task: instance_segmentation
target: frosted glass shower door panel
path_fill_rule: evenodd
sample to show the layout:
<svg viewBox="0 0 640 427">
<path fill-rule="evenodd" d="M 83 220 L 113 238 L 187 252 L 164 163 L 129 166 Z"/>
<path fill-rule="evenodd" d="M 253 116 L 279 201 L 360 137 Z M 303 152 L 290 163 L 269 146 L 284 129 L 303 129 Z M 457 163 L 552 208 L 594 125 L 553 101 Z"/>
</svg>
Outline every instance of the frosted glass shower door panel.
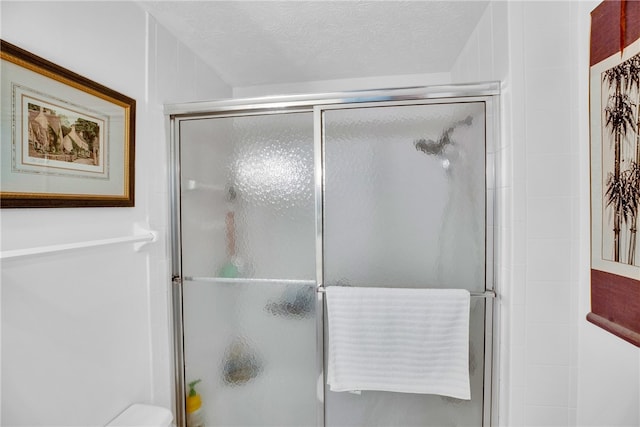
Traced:
<svg viewBox="0 0 640 427">
<path fill-rule="evenodd" d="M 202 380 L 196 387 L 202 397 L 207 426 L 315 426 L 318 402 L 317 392 L 316 283 L 316 254 L 313 113 L 279 114 L 206 118 L 184 121 L 180 123 L 181 193 L 181 245 L 185 383 Z"/>
<path fill-rule="evenodd" d="M 256 283 L 196 281 L 186 281 L 183 296 L 184 307 L 185 379 L 186 383 L 201 379 L 200 383 L 196 386 L 202 397 L 207 426 L 248 426 L 315 427 L 317 410 L 316 323 L 316 293 L 314 284 L 272 282 L 267 285 Z"/>
<path fill-rule="evenodd" d="M 324 259 L 325 283 L 329 285 L 341 283 L 355 285 L 448 288 L 464 288 L 474 291 L 485 291 L 485 191 L 485 108 L 482 102 L 470 103 L 440 104 L 324 110 L 325 193 L 324 198 Z"/>
<path fill-rule="evenodd" d="M 485 103 L 468 102 L 324 110 L 323 117 L 325 189 L 324 200 L 324 281 L 326 286 L 339 285 L 378 287 L 463 288 L 479 293 L 485 289 L 486 186 L 485 182 Z M 357 426 L 479 426 L 483 425 L 484 378 L 485 300 L 472 298 L 470 318 L 470 355 L 471 401 L 466 401 L 435 395 L 365 391 L 360 395 L 333 392 L 326 388 L 326 425 L 330 427 Z"/>
<path fill-rule="evenodd" d="M 196 119 L 182 122 L 180 127 L 182 247 L 182 267 L 184 276 L 205 277 L 227 277 L 289 279 L 315 279 L 315 217 L 313 121 L 313 113 L 289 113 L 284 114 Z"/>
</svg>

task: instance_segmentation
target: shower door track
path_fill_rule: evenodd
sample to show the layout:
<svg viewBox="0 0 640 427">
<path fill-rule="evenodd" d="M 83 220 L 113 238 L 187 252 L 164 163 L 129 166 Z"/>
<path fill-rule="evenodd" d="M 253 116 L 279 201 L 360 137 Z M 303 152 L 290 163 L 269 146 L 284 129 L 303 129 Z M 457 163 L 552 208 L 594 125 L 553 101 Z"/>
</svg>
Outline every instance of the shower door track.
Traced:
<svg viewBox="0 0 640 427">
<path fill-rule="evenodd" d="M 207 101 L 173 104 L 164 105 L 164 113 L 172 121 L 184 118 L 202 118 L 222 115 L 251 115 L 272 113 L 276 114 L 288 111 L 313 111 L 314 106 L 325 106 L 339 104 L 360 104 L 372 102 L 415 101 L 473 97 L 496 96 L 500 94 L 500 85 L 497 81 L 488 83 L 446 85 L 358 91 L 261 97 Z"/>
<path fill-rule="evenodd" d="M 483 292 L 470 292 L 470 297 L 473 298 L 493 298 L 497 297 L 495 291 L 487 291 Z M 322 286 L 318 286 L 316 289 L 317 291 L 322 293 L 326 292 L 326 287 Z M 396 289 L 400 289 L 402 288 L 398 288 Z"/>
<path fill-rule="evenodd" d="M 244 278 L 232 278 L 210 277 L 200 277 L 184 276 L 183 279 L 185 281 L 204 282 L 226 284 L 255 284 L 259 285 L 264 284 L 285 284 L 307 286 L 311 285 L 315 286 L 317 282 L 313 280 L 277 279 Z M 470 292 L 470 297 L 475 298 L 495 298 L 496 294 L 495 291 L 476 292 Z M 316 292 L 322 293 L 326 292 L 326 286 L 321 285 L 316 287 Z"/>
<path fill-rule="evenodd" d="M 336 108 L 352 108 L 389 105 L 398 106 L 430 103 L 483 101 L 488 105 L 485 111 L 486 123 L 486 242 L 485 291 L 471 293 L 471 297 L 485 299 L 485 351 L 483 417 L 482 427 L 493 425 L 497 416 L 497 389 L 492 385 L 498 362 L 493 351 L 498 337 L 493 333 L 495 312 L 494 301 L 497 297 L 494 280 L 494 198 L 490 196 L 490 190 L 495 188 L 495 161 L 488 155 L 496 149 L 498 137 L 498 96 L 500 92 L 500 82 L 487 83 L 451 85 L 314 94 L 294 95 L 197 102 L 165 105 L 164 112 L 169 121 L 171 204 L 172 297 L 174 354 L 174 413 L 178 427 L 186 427 L 185 401 L 183 307 L 182 289 L 185 281 L 195 280 L 221 284 L 233 284 L 238 282 L 259 284 L 282 283 L 316 287 L 316 354 L 319 379 L 324 377 L 324 311 L 323 242 L 324 194 L 323 111 Z M 293 113 L 313 111 L 314 127 L 316 244 L 316 280 L 238 279 L 225 279 L 210 277 L 182 277 L 180 217 L 180 144 L 179 125 L 181 120 Z M 318 395 L 317 412 L 317 427 L 325 426 L 325 403 L 324 392 Z"/>
</svg>

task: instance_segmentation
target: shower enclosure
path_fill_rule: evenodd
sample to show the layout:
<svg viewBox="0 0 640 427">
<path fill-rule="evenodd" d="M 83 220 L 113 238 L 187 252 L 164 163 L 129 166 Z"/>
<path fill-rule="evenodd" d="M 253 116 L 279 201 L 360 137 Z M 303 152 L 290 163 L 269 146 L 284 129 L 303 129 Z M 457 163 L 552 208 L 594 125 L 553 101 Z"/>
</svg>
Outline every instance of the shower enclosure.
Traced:
<svg viewBox="0 0 640 427">
<path fill-rule="evenodd" d="M 294 96 L 170 105 L 166 107 L 171 129 L 173 295 L 175 341 L 176 416 L 179 426 L 186 423 L 185 398 L 189 383 L 196 381 L 207 426 L 489 426 L 492 414 L 493 322 L 494 313 L 493 248 L 494 151 L 497 135 L 497 83 Z M 325 356 L 329 341 L 323 289 L 329 286 L 440 288 L 464 288 L 471 292 L 469 363 L 471 401 L 434 395 L 364 391 L 360 394 L 329 391 L 325 379 Z"/>
</svg>

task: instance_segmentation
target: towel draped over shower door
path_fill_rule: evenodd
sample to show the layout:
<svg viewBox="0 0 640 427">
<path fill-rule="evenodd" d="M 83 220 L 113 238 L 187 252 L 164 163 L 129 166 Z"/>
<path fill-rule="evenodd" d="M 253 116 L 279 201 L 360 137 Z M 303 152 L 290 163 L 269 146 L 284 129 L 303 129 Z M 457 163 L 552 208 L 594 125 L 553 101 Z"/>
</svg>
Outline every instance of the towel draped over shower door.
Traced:
<svg viewBox="0 0 640 427">
<path fill-rule="evenodd" d="M 329 348 L 328 353 L 327 382 L 331 391 L 351 391 L 374 390 L 407 393 L 437 394 L 466 400 L 470 399 L 468 344 L 470 293 L 463 289 L 406 289 L 329 286 L 326 291 Z"/>
</svg>

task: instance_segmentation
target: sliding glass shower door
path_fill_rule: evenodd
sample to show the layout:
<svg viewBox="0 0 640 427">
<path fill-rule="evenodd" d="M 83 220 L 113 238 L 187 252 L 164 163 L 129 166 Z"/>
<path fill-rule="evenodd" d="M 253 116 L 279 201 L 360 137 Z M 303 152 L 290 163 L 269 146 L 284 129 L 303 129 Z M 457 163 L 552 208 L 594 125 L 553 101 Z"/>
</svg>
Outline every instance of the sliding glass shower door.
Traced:
<svg viewBox="0 0 640 427">
<path fill-rule="evenodd" d="M 204 103 L 200 108 L 185 104 L 172 107 L 174 181 L 173 228 L 174 312 L 176 336 L 176 407 L 178 426 L 183 427 L 192 407 L 187 404 L 190 383 L 201 399 L 206 426 L 350 427 L 489 426 L 491 409 L 492 301 L 488 298 L 493 288 L 491 166 L 495 85 L 479 86 L 480 94 L 454 98 L 450 87 L 445 92 L 404 90 L 356 93 L 340 98 L 291 97 L 280 99 Z M 325 382 L 326 352 L 330 344 L 323 291 L 328 286 L 427 288 L 462 288 L 471 291 L 469 363 L 472 399 L 467 401 L 434 395 L 365 391 L 360 394 L 330 391 Z"/>
<path fill-rule="evenodd" d="M 183 121 L 180 125 L 180 156 L 183 326 L 184 332 L 184 382 L 188 384 L 199 380 L 194 389 L 201 397 L 206 426 L 312 426 L 316 424 L 317 394 L 315 220 L 313 122 L 311 113 L 256 116 L 221 117 Z"/>
<path fill-rule="evenodd" d="M 480 102 L 395 106 L 391 105 L 348 108 L 341 106 L 323 110 L 324 186 L 324 285 L 405 288 L 463 288 L 480 295 L 485 290 L 486 252 L 485 104 Z M 485 322 L 485 302 L 483 298 L 471 298 L 470 349 L 471 401 L 433 395 L 364 391 L 360 394 L 326 391 L 326 427 L 361 426 L 435 427 L 440 426 L 480 426 L 483 422 Z"/>
</svg>

